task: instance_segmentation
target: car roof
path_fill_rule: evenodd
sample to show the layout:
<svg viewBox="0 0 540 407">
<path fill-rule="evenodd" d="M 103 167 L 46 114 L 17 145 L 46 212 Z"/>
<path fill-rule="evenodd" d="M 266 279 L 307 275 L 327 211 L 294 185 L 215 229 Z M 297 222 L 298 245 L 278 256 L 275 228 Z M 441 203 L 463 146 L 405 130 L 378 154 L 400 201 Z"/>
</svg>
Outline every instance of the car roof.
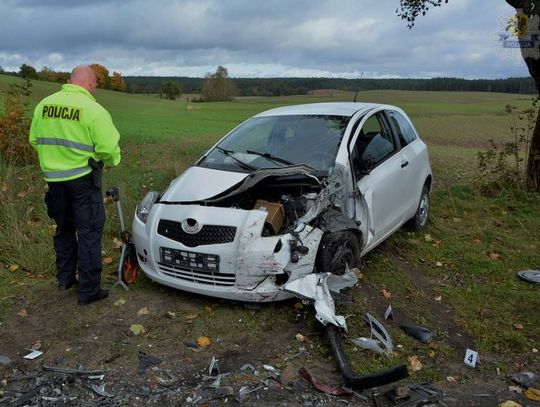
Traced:
<svg viewBox="0 0 540 407">
<path fill-rule="evenodd" d="M 327 103 L 316 103 L 306 104 L 287 106 L 276 108 L 259 113 L 254 117 L 257 117 L 291 115 L 322 115 L 345 116 L 349 117 L 360 111 L 366 111 L 378 108 L 388 108 L 395 109 L 395 106 L 373 103 L 345 102 L 329 102 Z"/>
</svg>

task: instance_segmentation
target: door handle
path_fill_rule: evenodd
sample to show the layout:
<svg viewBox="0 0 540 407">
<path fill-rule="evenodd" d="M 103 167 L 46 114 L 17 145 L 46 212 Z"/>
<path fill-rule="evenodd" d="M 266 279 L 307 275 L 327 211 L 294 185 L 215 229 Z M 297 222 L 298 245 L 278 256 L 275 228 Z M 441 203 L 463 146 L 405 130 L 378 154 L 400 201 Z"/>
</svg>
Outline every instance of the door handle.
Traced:
<svg viewBox="0 0 540 407">
<path fill-rule="evenodd" d="M 401 164 L 401 168 L 406 168 L 404 167 L 408 166 L 409 162 L 407 161 L 403 161 Z"/>
</svg>

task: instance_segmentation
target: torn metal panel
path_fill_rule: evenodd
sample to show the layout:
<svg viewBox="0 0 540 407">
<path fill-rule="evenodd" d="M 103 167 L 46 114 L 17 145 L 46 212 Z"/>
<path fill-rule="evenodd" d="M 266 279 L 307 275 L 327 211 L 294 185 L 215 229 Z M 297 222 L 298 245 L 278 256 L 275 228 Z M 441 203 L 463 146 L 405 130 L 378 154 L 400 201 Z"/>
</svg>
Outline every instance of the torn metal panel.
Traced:
<svg viewBox="0 0 540 407">
<path fill-rule="evenodd" d="M 284 285 L 283 289 L 288 292 L 292 293 L 302 299 L 313 301 L 316 312 L 316 319 L 324 325 L 332 324 L 345 330 L 347 330 L 346 322 L 344 317 L 336 315 L 334 301 L 330 292 L 328 281 L 330 278 L 332 289 L 338 292 L 342 289 L 348 287 L 352 287 L 358 281 L 355 273 L 351 271 L 347 271 L 341 276 L 337 276 L 327 273 L 310 274 L 298 279 L 289 282 Z"/>
<path fill-rule="evenodd" d="M 392 340 L 390 336 L 382 324 L 374 317 L 370 314 L 368 312 L 365 317 L 367 325 L 369 325 L 372 337 L 375 336 L 386 348 L 389 353 L 393 353 L 393 344 Z"/>
<path fill-rule="evenodd" d="M 381 348 L 380 343 L 378 340 L 370 338 L 362 337 L 360 337 L 355 339 L 351 339 L 352 342 L 356 345 L 363 349 L 370 350 L 382 355 L 383 354 L 387 354 L 387 352 Z"/>
</svg>

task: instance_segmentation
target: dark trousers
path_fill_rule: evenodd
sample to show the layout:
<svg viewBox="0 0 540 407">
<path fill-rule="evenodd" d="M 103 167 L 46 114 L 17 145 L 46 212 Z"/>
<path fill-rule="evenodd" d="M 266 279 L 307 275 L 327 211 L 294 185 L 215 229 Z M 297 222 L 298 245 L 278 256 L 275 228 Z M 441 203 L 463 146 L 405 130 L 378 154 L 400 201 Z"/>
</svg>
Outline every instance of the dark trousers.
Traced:
<svg viewBox="0 0 540 407">
<path fill-rule="evenodd" d="M 56 232 L 53 239 L 56 256 L 57 279 L 60 285 L 65 285 L 75 281 L 77 269 L 79 277 L 79 300 L 86 300 L 96 294 L 100 288 L 102 266 L 101 257 L 101 245 L 103 229 L 105 221 L 105 214 L 101 189 L 94 187 L 91 173 L 78 179 L 59 182 L 48 182 L 49 190 L 45 197 L 48 214 L 57 224 Z"/>
</svg>

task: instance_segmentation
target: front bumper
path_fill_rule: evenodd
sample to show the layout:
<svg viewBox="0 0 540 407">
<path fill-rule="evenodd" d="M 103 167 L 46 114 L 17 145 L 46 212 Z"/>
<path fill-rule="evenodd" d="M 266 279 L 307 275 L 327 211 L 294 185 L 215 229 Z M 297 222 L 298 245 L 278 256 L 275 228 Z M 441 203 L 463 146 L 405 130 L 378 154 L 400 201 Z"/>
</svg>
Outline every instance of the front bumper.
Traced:
<svg viewBox="0 0 540 407">
<path fill-rule="evenodd" d="M 173 205 L 155 204 L 151 210 L 146 224 L 142 223 L 135 215 L 132 228 L 134 241 L 140 266 L 144 273 L 151 279 L 159 283 L 185 291 L 226 299 L 250 302 L 270 302 L 288 299 L 294 296 L 281 290 L 281 285 L 289 279 L 295 279 L 313 272 L 316 254 L 322 235 L 321 230 L 305 225 L 297 233 L 302 245 L 308 248 L 307 254 L 299 255 L 297 262 L 291 262 L 292 248 L 290 242 L 297 239 L 291 234 L 266 237 L 261 236 L 267 213 L 262 210 L 246 210 L 196 205 Z M 200 224 L 211 227 L 236 227 L 233 238 L 214 243 L 211 237 L 184 239 L 166 232 L 163 221 L 169 225 L 178 224 L 188 218 L 197 220 Z M 217 260 L 219 264 L 214 270 L 201 262 L 203 257 Z M 170 252 L 177 253 L 181 259 L 194 257 L 193 263 L 186 262 L 174 257 L 169 259 Z M 164 249 L 168 256 L 166 262 L 163 256 Z"/>
</svg>

